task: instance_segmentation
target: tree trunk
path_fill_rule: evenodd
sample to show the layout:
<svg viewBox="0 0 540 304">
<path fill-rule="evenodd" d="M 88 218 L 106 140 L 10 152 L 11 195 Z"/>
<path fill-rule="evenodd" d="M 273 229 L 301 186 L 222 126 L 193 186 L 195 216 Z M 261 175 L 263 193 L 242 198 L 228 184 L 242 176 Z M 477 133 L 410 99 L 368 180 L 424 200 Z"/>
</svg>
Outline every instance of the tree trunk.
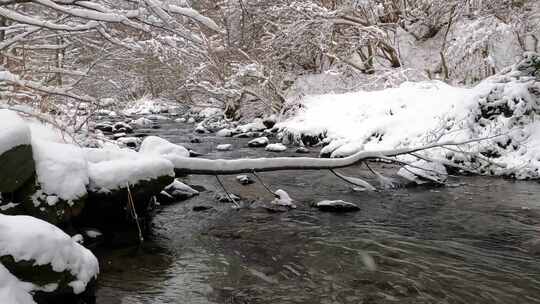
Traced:
<svg viewBox="0 0 540 304">
<path fill-rule="evenodd" d="M 175 158 L 171 159 L 175 167 L 175 171 L 177 175 L 189 174 L 210 175 L 225 175 L 256 172 L 262 172 L 286 170 L 317 170 L 343 168 L 356 164 L 365 160 L 386 158 L 420 151 L 437 147 L 461 145 L 467 143 L 444 142 L 420 147 L 378 151 L 362 151 L 344 158 L 327 159 L 321 158 L 297 157 L 263 158 L 253 159 L 241 159 L 227 160 L 219 159 L 215 160 L 191 158 Z"/>
</svg>

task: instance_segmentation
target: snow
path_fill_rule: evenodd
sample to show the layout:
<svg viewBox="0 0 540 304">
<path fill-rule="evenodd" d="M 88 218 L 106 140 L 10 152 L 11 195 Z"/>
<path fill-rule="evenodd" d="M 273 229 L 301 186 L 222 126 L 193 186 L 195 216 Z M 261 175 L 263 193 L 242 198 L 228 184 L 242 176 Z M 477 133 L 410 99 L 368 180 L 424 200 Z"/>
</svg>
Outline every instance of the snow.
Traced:
<svg viewBox="0 0 540 304">
<path fill-rule="evenodd" d="M 30 293 L 34 288 L 33 284 L 20 281 L 14 276 L 0 263 L 0 303 L 19 304 L 35 304 L 35 303 Z"/>
<path fill-rule="evenodd" d="M 221 144 L 217 146 L 216 145 L 216 150 L 221 151 L 228 151 L 232 149 L 232 145 L 230 144 Z"/>
<path fill-rule="evenodd" d="M 53 194 L 64 200 L 69 201 L 78 199 L 86 195 L 86 186 L 89 182 L 88 170 L 88 166 L 82 149 L 74 145 L 58 143 L 32 138 L 33 153 L 36 169 L 37 179 L 44 193 L 51 195 Z"/>
<path fill-rule="evenodd" d="M 537 54 L 526 53 L 520 62 L 485 80 L 473 88 L 454 87 L 439 81 L 426 81 L 414 83 L 404 83 L 398 87 L 375 91 L 361 91 L 349 93 L 305 96 L 300 102 L 301 107 L 290 117 L 277 124 L 284 137 L 300 142 L 302 135 L 325 137 L 330 143 L 322 149 L 321 154 L 332 157 L 346 157 L 360 151 L 377 151 L 408 147 L 416 147 L 448 141 L 461 142 L 477 139 L 484 140 L 460 146 L 463 153 L 440 148 L 422 152 L 423 157 L 430 159 L 463 166 L 480 174 L 512 176 L 519 179 L 540 178 L 540 124 L 537 113 L 540 113 L 540 99 L 536 93 L 538 82 L 535 77 L 540 59 Z M 401 158 L 409 162 L 415 158 Z"/>
<path fill-rule="evenodd" d="M 268 137 L 258 137 L 260 138 L 256 138 L 248 142 L 248 146 L 253 147 L 262 147 L 268 145 L 269 141 Z"/>
<path fill-rule="evenodd" d="M 233 134 L 233 130 L 227 129 L 223 129 L 221 130 L 217 132 L 216 131 L 216 136 L 223 137 L 231 137 Z"/>
<path fill-rule="evenodd" d="M 139 118 L 130 122 L 130 124 L 135 125 L 140 127 L 151 126 L 153 125 L 153 121 L 149 119 L 142 117 L 140 118 Z"/>
<path fill-rule="evenodd" d="M 265 148 L 266 151 L 275 152 L 282 152 L 286 150 L 287 148 L 287 147 L 280 143 L 276 143 L 272 144 L 268 144 Z"/>
<path fill-rule="evenodd" d="M 253 120 L 253 122 L 242 125 L 239 126 L 235 128 L 234 133 L 240 133 L 255 132 L 262 131 L 266 129 L 266 127 L 263 123 L 263 119 L 257 118 Z"/>
<path fill-rule="evenodd" d="M 139 150 L 139 152 L 144 154 L 151 155 L 159 155 L 164 157 L 168 159 L 181 158 L 185 158 L 189 157 L 189 151 L 185 148 L 183 146 L 174 144 L 162 138 L 154 136 L 147 136 L 143 141 Z"/>
<path fill-rule="evenodd" d="M 333 140 L 342 140 L 325 148 L 326 151 L 331 150 L 333 154 L 341 156 L 354 153 L 356 149 L 389 149 L 402 145 L 421 144 L 424 135 L 441 127 L 441 120 L 450 115 L 455 114 L 464 118 L 467 106 L 467 98 L 475 93 L 470 90 L 453 87 L 438 81 L 415 83 L 406 83 L 397 88 L 369 92 L 363 91 L 353 93 L 306 96 L 302 103 L 305 109 L 289 120 L 278 124 L 281 129 L 299 138 L 301 134 L 316 136 L 323 134 Z"/>
<path fill-rule="evenodd" d="M 318 202 L 314 205 L 321 210 L 326 211 L 333 211 L 340 212 L 355 211 L 359 210 L 359 208 L 356 204 L 348 202 L 341 200 L 324 200 L 319 202 Z"/>
<path fill-rule="evenodd" d="M 127 107 L 122 111 L 123 114 L 128 116 L 133 115 L 146 115 L 163 113 L 178 106 L 173 103 L 165 100 L 159 99 L 154 99 L 149 96 L 144 96 L 128 103 Z M 148 119 L 152 119 L 153 118 L 145 117 Z"/>
<path fill-rule="evenodd" d="M 182 182 L 177 179 L 175 179 L 175 181 L 171 184 L 164 188 L 165 192 L 173 197 L 179 197 L 177 196 L 187 197 L 191 197 L 199 194 L 199 191 L 196 190 Z"/>
<path fill-rule="evenodd" d="M 275 191 L 275 195 L 277 196 L 273 201 L 272 199 L 271 204 L 288 207 L 293 209 L 297 207 L 296 206 L 293 202 L 293 201 L 286 191 L 282 190 L 283 189 L 279 189 Z"/>
<path fill-rule="evenodd" d="M 0 155 L 9 150 L 17 146 L 30 144 L 30 130 L 24 121 L 19 115 L 12 111 L 4 109 L 0 109 L 0 128 L 1 132 L 0 141 Z"/>
<path fill-rule="evenodd" d="M 151 180 L 163 176 L 174 176 L 174 169 L 172 163 L 168 160 L 156 154 L 149 154 L 139 153 L 128 149 L 110 148 L 94 149 L 90 148 L 84 149 L 85 157 L 88 161 L 89 187 L 92 191 L 107 193 L 113 190 L 123 188 L 128 184 L 133 185 L 142 180 Z"/>
<path fill-rule="evenodd" d="M 34 265 L 51 265 L 53 270 L 57 272 L 69 271 L 76 279 L 68 284 L 73 288 L 74 292 L 78 294 L 84 291 L 88 282 L 97 276 L 99 269 L 98 262 L 94 255 L 88 250 L 76 242 L 61 230 L 55 226 L 41 220 L 27 216 L 9 216 L 0 214 L 0 256 L 9 255 L 13 257 L 16 261 L 34 261 Z M 9 292 L 13 292 L 20 296 L 22 290 L 28 290 L 29 286 L 14 282 L 10 276 L 5 274 L 3 270 L 3 266 L 0 265 L 0 277 L 4 277 L 10 280 L 7 284 L 13 289 Z M 0 279 L 0 287 L 6 282 Z M 2 301 L 2 303 L 12 303 L 6 302 Z"/>
</svg>

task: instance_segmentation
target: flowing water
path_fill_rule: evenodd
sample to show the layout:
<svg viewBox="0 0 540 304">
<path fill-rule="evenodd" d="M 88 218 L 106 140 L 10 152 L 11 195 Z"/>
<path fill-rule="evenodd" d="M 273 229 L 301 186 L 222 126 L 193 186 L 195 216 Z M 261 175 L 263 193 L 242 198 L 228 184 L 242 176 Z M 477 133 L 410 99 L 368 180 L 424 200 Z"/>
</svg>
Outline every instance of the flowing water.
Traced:
<svg viewBox="0 0 540 304">
<path fill-rule="evenodd" d="M 161 208 L 155 216 L 153 234 L 142 246 L 110 250 L 99 253 L 101 269 L 97 298 L 97 304 L 146 303 L 420 303 L 540 303 L 540 194 L 538 182 L 520 182 L 482 177 L 454 177 L 448 187 L 432 189 L 419 188 L 392 190 L 374 193 L 356 192 L 327 171 L 283 171 L 259 175 L 271 189 L 285 189 L 296 201 L 298 209 L 283 213 L 272 213 L 260 208 L 232 209 L 230 204 L 217 202 L 213 195 L 222 192 L 213 176 L 191 176 L 184 179 L 191 185 L 205 185 L 207 191 L 192 199 Z M 143 130 L 189 146 L 211 158 L 225 158 L 275 156 L 299 156 L 291 152 L 275 154 L 259 149 L 246 148 L 247 139 L 217 138 L 211 135 L 200 136 L 202 143 L 190 144 L 192 126 L 170 123 L 157 130 Z M 248 186 L 239 185 L 233 176 L 222 178 L 228 190 L 242 196 L 247 201 L 269 202 L 272 198 L 259 182 Z M 311 207 L 311 203 L 325 199 L 341 199 L 355 203 L 362 209 L 358 212 L 343 214 L 325 213 Z M 369 177 L 369 173 L 362 166 L 341 170 L 352 175 Z M 233 143 L 234 151 L 217 153 L 214 148 L 218 143 Z M 196 212 L 191 209 L 199 205 L 212 206 L 211 210 Z M 395 169 L 388 165 L 378 165 L 379 171 L 390 172 Z"/>
</svg>

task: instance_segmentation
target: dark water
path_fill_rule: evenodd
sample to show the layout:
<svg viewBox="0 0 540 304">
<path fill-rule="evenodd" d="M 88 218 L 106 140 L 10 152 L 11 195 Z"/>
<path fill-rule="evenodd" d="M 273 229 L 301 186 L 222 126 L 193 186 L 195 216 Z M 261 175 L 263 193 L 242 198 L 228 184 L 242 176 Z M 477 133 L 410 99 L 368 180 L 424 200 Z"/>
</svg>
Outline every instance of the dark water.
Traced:
<svg viewBox="0 0 540 304">
<path fill-rule="evenodd" d="M 214 177 L 196 176 L 185 178 L 187 183 L 207 186 L 208 190 L 196 198 L 161 209 L 155 217 L 153 237 L 140 247 L 110 250 L 101 254 L 101 272 L 98 293 L 98 304 L 141 303 L 498 303 L 540 303 L 540 194 L 537 182 L 518 182 L 482 177 L 454 177 L 452 186 L 435 189 L 404 189 L 374 193 L 355 192 L 326 171 L 284 172 L 260 174 L 264 181 L 273 189 L 283 188 L 297 201 L 298 209 L 285 213 L 270 213 L 262 209 L 233 210 L 230 204 L 219 203 L 214 198 L 215 193 L 221 193 Z M 203 136 L 201 144 L 186 144 L 210 158 L 277 156 L 263 150 L 245 148 L 246 140 Z M 351 214 L 337 214 L 323 213 L 310 207 L 311 203 L 324 199 L 341 199 L 359 204 L 361 211 Z M 259 183 L 242 187 L 233 177 L 223 177 L 227 189 L 250 200 L 267 201 L 273 199 Z M 170 124 L 159 130 L 149 131 L 179 143 L 187 143 L 192 135 L 185 125 Z M 230 152 L 212 152 L 217 143 L 233 143 L 235 150 Z M 364 168 L 354 167 L 342 171 L 357 176 L 370 176 Z M 192 206 L 213 206 L 212 211 L 192 212 Z M 379 166 L 380 171 L 391 172 L 395 168 Z M 280 155 L 295 155 L 288 152 Z"/>
</svg>

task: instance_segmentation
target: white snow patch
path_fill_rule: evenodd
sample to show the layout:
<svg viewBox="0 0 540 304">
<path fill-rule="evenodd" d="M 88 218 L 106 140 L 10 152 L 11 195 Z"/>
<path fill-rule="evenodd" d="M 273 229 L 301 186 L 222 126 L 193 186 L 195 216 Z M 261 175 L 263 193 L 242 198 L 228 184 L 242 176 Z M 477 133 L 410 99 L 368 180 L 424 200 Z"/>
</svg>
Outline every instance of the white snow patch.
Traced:
<svg viewBox="0 0 540 304">
<path fill-rule="evenodd" d="M 296 206 L 293 202 L 293 201 L 286 191 L 282 190 L 283 189 L 279 189 L 275 191 L 275 195 L 278 196 L 273 200 L 271 202 L 272 204 L 292 208 L 296 208 Z"/>
<path fill-rule="evenodd" d="M 14 276 L 0 263 L 0 303 L 13 304 L 34 304 L 36 303 L 33 299 L 30 293 L 34 288 L 33 284 L 24 282 L 21 281 Z"/>
<path fill-rule="evenodd" d="M 33 150 L 33 156 L 36 167 L 37 180 L 40 184 L 44 193 L 57 195 L 60 198 L 67 201 L 78 199 L 86 195 L 86 186 L 89 182 L 87 162 L 83 150 L 75 145 L 68 144 L 64 144 L 40 140 L 35 138 L 32 140 Z"/>
<path fill-rule="evenodd" d="M 162 138 L 154 136 L 147 136 L 143 141 L 139 150 L 140 153 L 151 155 L 159 155 L 164 157 L 168 159 L 181 158 L 186 158 L 190 155 L 187 149 L 180 145 L 174 144 Z"/>
<path fill-rule="evenodd" d="M 275 152 L 282 152 L 286 150 L 287 148 L 286 146 L 280 143 L 276 143 L 272 144 L 268 144 L 265 148 L 266 151 Z"/>
<path fill-rule="evenodd" d="M 221 144 L 217 146 L 216 145 L 216 150 L 221 151 L 228 151 L 232 149 L 232 145 L 230 144 Z"/>
<path fill-rule="evenodd" d="M 31 136 L 30 131 L 26 123 L 19 115 L 12 111 L 4 109 L 0 109 L 0 128 L 1 132 L 0 137 L 0 155 L 9 150 L 17 146 L 30 144 L 30 140 Z"/>
</svg>

